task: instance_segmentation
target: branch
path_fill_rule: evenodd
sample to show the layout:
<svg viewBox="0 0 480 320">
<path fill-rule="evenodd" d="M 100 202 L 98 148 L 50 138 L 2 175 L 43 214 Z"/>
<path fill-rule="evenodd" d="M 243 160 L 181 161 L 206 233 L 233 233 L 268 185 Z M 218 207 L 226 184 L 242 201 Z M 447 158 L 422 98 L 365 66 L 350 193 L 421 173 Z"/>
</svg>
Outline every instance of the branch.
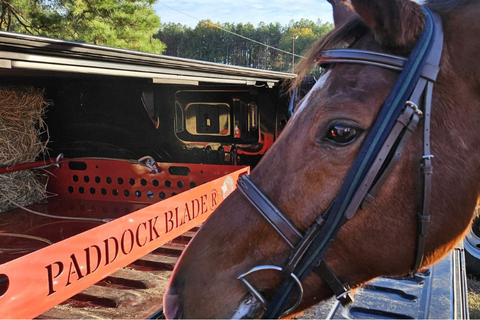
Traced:
<svg viewBox="0 0 480 320">
<path fill-rule="evenodd" d="M 3 0 L 2 0 L 3 6 L 4 4 L 7 8 L 8 6 L 8 12 L 16 18 L 18 22 L 28 33 L 33 34 L 33 33 L 31 29 L 33 28 L 32 26 L 27 24 L 29 20 L 25 18 L 19 10 L 15 8 L 12 4 Z M 6 31 L 10 31 L 11 21 L 11 17 L 9 17 L 8 27 Z"/>
</svg>

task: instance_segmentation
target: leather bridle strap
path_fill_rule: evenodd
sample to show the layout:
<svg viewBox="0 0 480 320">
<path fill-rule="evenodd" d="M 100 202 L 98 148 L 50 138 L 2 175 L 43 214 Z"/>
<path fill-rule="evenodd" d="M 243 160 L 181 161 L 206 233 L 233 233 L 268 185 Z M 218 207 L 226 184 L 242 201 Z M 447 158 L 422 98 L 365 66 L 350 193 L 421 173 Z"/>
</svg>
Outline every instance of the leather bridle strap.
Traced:
<svg viewBox="0 0 480 320">
<path fill-rule="evenodd" d="M 319 216 L 308 230 L 304 236 L 275 205 L 253 184 L 248 175 L 243 175 L 238 179 L 237 188 L 245 197 L 257 210 L 287 243 L 293 250 L 287 267 L 283 268 L 282 274 L 290 274 L 294 270 L 298 262 L 303 255 L 313 239 L 323 227 L 325 214 Z"/>
<path fill-rule="evenodd" d="M 257 210 L 287 243 L 292 249 L 303 239 L 303 235 L 275 205 L 252 183 L 248 175 L 243 175 L 238 180 L 237 187 L 245 197 Z"/>
<path fill-rule="evenodd" d="M 431 106 L 431 102 L 433 87 L 433 83 L 429 82 L 426 89 L 424 101 L 424 139 L 423 152 L 424 154 L 422 158 L 421 168 L 422 192 L 421 207 L 418 214 L 417 231 L 417 241 L 414 265 L 413 268 L 412 273 L 414 273 L 421 267 L 424 256 L 426 238 L 428 234 L 428 226 L 430 219 L 431 188 L 433 171 L 432 160 L 433 156 L 430 150 L 430 128 Z"/>
<path fill-rule="evenodd" d="M 370 51 L 353 49 L 336 49 L 332 50 L 327 50 L 323 51 L 321 57 L 316 61 L 319 66 L 330 64 L 343 63 L 359 64 L 376 66 L 397 71 L 401 71 L 405 65 L 407 58 L 394 55 Z M 427 62 L 424 67 L 421 73 L 421 77 L 431 81 L 435 81 L 439 70 L 437 65 Z"/>
<path fill-rule="evenodd" d="M 278 208 L 253 184 L 248 175 L 243 175 L 238 179 L 237 188 L 245 197 L 262 215 L 277 232 L 292 248 L 292 253 L 288 260 L 286 265 L 282 269 L 281 273 L 283 277 L 287 278 L 291 275 L 312 242 L 321 230 L 330 211 L 330 208 L 317 218 L 304 235 L 300 232 Z M 323 260 L 313 271 L 324 274 L 324 278 L 336 297 L 346 304 L 354 301 L 350 295 L 350 289 L 348 285 L 341 282 L 333 273 Z M 241 282 L 249 288 L 251 287 L 245 278 Z M 266 300 L 264 298 L 260 298 L 261 302 Z M 256 292 L 254 296 L 259 296 Z"/>
</svg>

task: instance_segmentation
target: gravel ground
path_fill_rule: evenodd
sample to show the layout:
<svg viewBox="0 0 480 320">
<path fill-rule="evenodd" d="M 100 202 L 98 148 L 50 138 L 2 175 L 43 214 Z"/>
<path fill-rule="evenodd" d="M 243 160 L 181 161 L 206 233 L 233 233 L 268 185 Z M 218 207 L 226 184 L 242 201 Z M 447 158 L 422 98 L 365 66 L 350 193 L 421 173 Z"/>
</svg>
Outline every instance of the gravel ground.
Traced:
<svg viewBox="0 0 480 320">
<path fill-rule="evenodd" d="M 469 305 L 470 317 L 472 319 L 480 319 L 480 281 L 470 277 L 469 276 L 467 280 L 468 288 L 468 301 Z"/>
</svg>

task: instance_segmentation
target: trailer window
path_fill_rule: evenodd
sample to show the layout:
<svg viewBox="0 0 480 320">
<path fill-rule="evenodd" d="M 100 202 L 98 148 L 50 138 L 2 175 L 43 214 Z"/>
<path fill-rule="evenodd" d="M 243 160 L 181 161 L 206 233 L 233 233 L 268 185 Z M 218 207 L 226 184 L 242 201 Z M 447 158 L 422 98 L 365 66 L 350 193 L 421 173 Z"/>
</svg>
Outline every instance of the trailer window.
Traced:
<svg viewBox="0 0 480 320">
<path fill-rule="evenodd" d="M 230 135 L 230 106 L 225 103 L 205 103 L 189 103 L 185 109 L 185 114 L 186 130 L 193 135 L 205 135 L 226 136 Z"/>
<path fill-rule="evenodd" d="M 190 143 L 197 146 L 205 146 L 205 143 L 236 144 L 251 144 L 258 143 L 260 135 L 259 124 L 260 117 L 257 103 L 258 95 L 250 90 L 187 90 L 175 92 L 175 132 L 178 138 L 188 144 Z"/>
</svg>

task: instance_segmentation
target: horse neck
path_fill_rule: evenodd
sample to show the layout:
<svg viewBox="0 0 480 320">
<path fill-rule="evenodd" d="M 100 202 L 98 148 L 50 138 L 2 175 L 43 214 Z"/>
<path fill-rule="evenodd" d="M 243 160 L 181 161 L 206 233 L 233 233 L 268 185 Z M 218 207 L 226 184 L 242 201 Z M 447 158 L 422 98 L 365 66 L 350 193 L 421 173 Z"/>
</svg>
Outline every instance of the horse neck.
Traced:
<svg viewBox="0 0 480 320">
<path fill-rule="evenodd" d="M 480 14 L 480 3 L 476 2 L 457 9 L 448 14 L 442 16 L 445 35 L 445 47 L 441 64 L 441 70 L 436 89 L 438 97 L 438 111 L 434 110 L 432 112 L 438 112 L 440 117 L 435 119 L 436 130 L 443 131 L 448 130 L 443 143 L 447 143 L 459 153 L 454 156 L 467 165 L 466 170 L 475 175 L 480 175 L 480 153 L 477 149 L 480 145 L 480 136 L 477 132 L 480 127 L 480 119 L 478 115 L 480 111 L 480 64 L 478 60 L 478 52 L 479 44 L 477 39 L 480 32 L 480 24 L 478 18 Z"/>
<path fill-rule="evenodd" d="M 445 41 L 441 64 L 441 71 L 434 89 L 434 102 L 432 108 L 432 150 L 434 154 L 434 165 L 432 205 L 432 216 L 433 230 L 442 223 L 451 222 L 447 232 L 458 233 L 460 238 L 463 234 L 463 227 L 468 225 L 480 195 L 480 136 L 477 132 L 480 127 L 480 94 L 480 64 L 477 57 L 478 53 L 477 35 L 480 34 L 480 24 L 478 20 L 480 13 L 480 4 L 469 4 L 450 12 L 442 15 L 445 35 Z M 445 229 L 438 233 L 432 232 L 430 243 L 440 244 L 445 242 Z M 454 241 L 443 249 L 447 250 L 453 246 Z M 445 252 L 436 252 L 441 255 Z M 437 222 L 434 215 L 438 216 Z"/>
</svg>

